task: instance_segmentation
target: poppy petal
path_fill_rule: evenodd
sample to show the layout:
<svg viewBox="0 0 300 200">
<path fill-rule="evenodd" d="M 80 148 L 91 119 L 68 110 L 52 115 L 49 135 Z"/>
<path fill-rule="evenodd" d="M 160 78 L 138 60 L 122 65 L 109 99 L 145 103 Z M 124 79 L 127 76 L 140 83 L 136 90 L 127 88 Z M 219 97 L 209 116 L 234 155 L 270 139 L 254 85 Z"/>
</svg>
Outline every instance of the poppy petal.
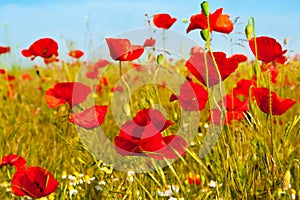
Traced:
<svg viewBox="0 0 300 200">
<path fill-rule="evenodd" d="M 175 23 L 177 19 L 170 16 L 169 14 L 165 13 L 161 13 L 159 14 L 154 14 L 153 17 L 153 24 L 158 28 L 168 29 Z"/>
<path fill-rule="evenodd" d="M 2 159 L 0 166 L 0 170 L 3 166 L 7 165 L 14 166 L 17 170 L 22 169 L 26 166 L 26 160 L 22 157 L 14 154 L 10 154 L 6 156 L 1 157 L 3 158 Z"/>
<path fill-rule="evenodd" d="M 100 126 L 104 119 L 107 111 L 108 106 L 100 106 L 96 105 L 89 108 L 80 113 L 74 113 L 70 115 L 70 119 L 69 121 L 73 123 L 86 129 L 91 129 Z"/>
<path fill-rule="evenodd" d="M 281 63 L 282 61 L 282 56 L 288 51 L 286 50 L 282 50 L 282 48 L 280 44 L 273 38 L 265 36 L 261 36 L 256 38 L 257 50 L 257 54 L 258 60 L 262 61 L 266 63 L 273 61 L 278 58 Z M 254 55 L 255 55 L 255 43 L 254 38 L 253 38 L 249 40 L 249 44 L 250 48 Z"/>
<path fill-rule="evenodd" d="M 294 100 L 286 98 L 282 98 L 278 97 L 276 93 L 274 92 L 269 92 L 271 91 L 267 88 L 254 88 L 253 91 L 258 107 L 262 110 L 261 111 L 269 114 L 270 112 L 271 111 L 272 113 L 272 115 L 282 115 L 296 103 Z M 271 110 L 270 109 L 270 100 L 271 102 L 272 110 Z M 271 100 L 270 97 L 270 93 L 271 93 Z"/>
<path fill-rule="evenodd" d="M 136 45 L 131 45 L 130 41 L 129 39 L 111 38 L 106 38 L 106 41 L 108 45 L 110 53 L 110 57 L 111 56 L 113 60 L 126 61 L 131 61 L 136 59 L 140 57 L 144 51 L 144 49 L 142 46 Z"/>
<path fill-rule="evenodd" d="M 210 23 L 210 30 L 211 32 L 214 31 L 222 33 L 228 34 L 233 31 L 233 24 L 231 20 L 229 19 L 229 15 L 225 14 L 222 14 L 223 10 L 223 8 L 219 8 L 213 13 L 209 15 Z M 188 34 L 191 30 L 200 29 L 206 29 L 208 28 L 207 19 L 203 12 L 201 12 L 201 14 L 192 15 L 190 19 L 190 23 L 186 31 Z"/>
<path fill-rule="evenodd" d="M 182 108 L 185 110 L 195 111 L 198 110 L 203 110 L 208 100 L 208 92 L 200 85 L 196 83 L 192 82 L 192 80 L 186 80 L 181 86 L 180 91 L 180 95 L 176 96 L 177 95 L 172 94 L 169 101 L 171 102 L 178 99 Z"/>
<path fill-rule="evenodd" d="M 25 196 L 25 195 L 32 198 L 39 198 L 47 196 L 56 190 L 59 184 L 59 182 L 55 180 L 55 179 L 51 173 L 44 169 L 40 167 L 32 166 L 33 167 L 28 167 L 24 170 L 20 170 L 15 173 L 12 179 L 12 192 L 14 195 L 21 196 Z"/>
<path fill-rule="evenodd" d="M 82 83 L 78 82 L 64 82 L 60 83 L 57 83 L 51 88 L 46 91 L 45 96 L 46 101 L 47 105 L 51 108 L 55 108 L 68 102 L 70 106 L 71 107 L 79 104 L 86 100 L 87 96 L 91 93 L 91 89 L 86 85 Z"/>
</svg>

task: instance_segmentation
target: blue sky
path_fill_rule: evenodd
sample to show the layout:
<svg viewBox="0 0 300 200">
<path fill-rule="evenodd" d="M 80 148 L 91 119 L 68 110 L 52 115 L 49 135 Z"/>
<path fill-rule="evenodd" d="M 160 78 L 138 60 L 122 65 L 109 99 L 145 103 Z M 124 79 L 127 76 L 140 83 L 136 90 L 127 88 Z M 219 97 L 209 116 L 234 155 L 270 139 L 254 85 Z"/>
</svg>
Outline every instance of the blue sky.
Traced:
<svg viewBox="0 0 300 200">
<path fill-rule="evenodd" d="M 69 0 L 61 1 L 57 0 L 47 1 L 21 0 L 0 0 L 0 45 L 10 45 L 13 49 L 13 53 L 20 54 L 20 50 L 28 47 L 35 40 L 42 37 L 51 37 L 57 40 L 60 45 L 60 51 L 65 55 L 68 51 L 67 41 L 73 41 L 76 48 L 86 50 L 92 46 L 102 42 L 105 37 L 110 37 L 124 31 L 145 27 L 144 23 L 145 19 L 144 14 L 147 12 L 151 15 L 155 13 L 166 12 L 179 19 L 171 29 L 184 34 L 188 24 L 184 24 L 181 20 L 199 12 L 199 6 L 202 1 L 180 0 L 85 0 Z M 284 38 L 288 38 L 290 42 L 287 47 L 288 51 L 300 52 L 300 37 L 299 30 L 300 24 L 299 15 L 300 1 L 296 0 L 285 1 L 269 0 L 212 0 L 208 1 L 212 11 L 220 7 L 224 7 L 224 13 L 229 14 L 232 19 L 239 17 L 238 23 L 229 38 L 234 38 L 234 41 L 244 37 L 237 32 L 243 32 L 245 24 L 250 16 L 254 17 L 256 21 L 257 35 L 265 35 L 276 38 L 281 44 Z M 221 34 L 216 33 L 214 36 L 213 47 L 217 50 L 229 52 L 230 48 L 229 40 L 225 39 Z M 203 44 L 199 37 L 199 31 L 193 31 L 187 36 L 199 41 L 199 45 Z M 233 46 L 233 52 L 249 53 L 249 48 L 241 48 L 237 46 Z M 87 27 L 87 20 L 89 24 Z"/>
</svg>

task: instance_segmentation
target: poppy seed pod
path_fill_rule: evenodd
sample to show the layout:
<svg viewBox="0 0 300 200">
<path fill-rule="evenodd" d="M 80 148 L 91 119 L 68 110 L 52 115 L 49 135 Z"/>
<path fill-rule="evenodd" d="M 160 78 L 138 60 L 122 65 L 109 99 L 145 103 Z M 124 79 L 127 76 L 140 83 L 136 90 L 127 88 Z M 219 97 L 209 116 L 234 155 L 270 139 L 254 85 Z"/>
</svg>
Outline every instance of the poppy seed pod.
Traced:
<svg viewBox="0 0 300 200">
<path fill-rule="evenodd" d="M 201 8 L 206 17 L 210 16 L 209 15 L 210 10 L 209 7 L 209 3 L 206 1 L 205 1 L 201 3 Z"/>
</svg>

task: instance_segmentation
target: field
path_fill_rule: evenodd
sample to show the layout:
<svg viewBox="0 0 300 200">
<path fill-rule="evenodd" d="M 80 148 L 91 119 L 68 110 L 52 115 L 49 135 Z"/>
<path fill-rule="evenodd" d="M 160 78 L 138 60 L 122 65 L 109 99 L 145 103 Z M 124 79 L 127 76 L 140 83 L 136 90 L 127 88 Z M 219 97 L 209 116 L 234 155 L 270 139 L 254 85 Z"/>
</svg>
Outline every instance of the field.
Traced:
<svg viewBox="0 0 300 200">
<path fill-rule="evenodd" d="M 162 29 L 163 38 L 144 38 L 146 44 L 131 44 L 129 39 L 107 38 L 105 42 L 110 57 L 104 58 L 90 56 L 87 60 L 80 59 L 84 52 L 78 50 L 70 51 L 70 59 L 66 61 L 60 59 L 55 39 L 47 38 L 39 39 L 22 52 L 24 59 L 31 59 L 32 65 L 25 67 L 17 64 L 9 67 L 10 50 L 4 47 L 0 48 L 0 135 L 0 154 L 2 158 L 0 174 L 0 199 L 25 199 L 30 198 L 53 199 L 295 199 L 300 197 L 300 147 L 299 142 L 300 109 L 299 105 L 300 85 L 300 57 L 296 54 L 290 56 L 276 39 L 266 36 L 256 36 L 254 19 L 250 19 L 245 29 L 245 41 L 253 53 L 253 58 L 240 54 L 228 55 L 222 52 L 215 52 L 211 47 L 211 34 L 228 34 L 233 30 L 229 27 L 234 25 L 227 15 L 217 10 L 212 14 L 207 14 L 208 4 L 202 3 L 202 13 L 191 17 L 187 31 L 200 31 L 199 43 L 204 47 L 192 48 L 187 57 L 174 57 L 167 51 L 162 51 L 155 45 L 169 46 L 165 41 L 168 30 L 177 19 L 160 14 L 149 18 L 149 27 Z M 44 60 L 42 64 L 36 64 L 38 59 Z"/>
</svg>

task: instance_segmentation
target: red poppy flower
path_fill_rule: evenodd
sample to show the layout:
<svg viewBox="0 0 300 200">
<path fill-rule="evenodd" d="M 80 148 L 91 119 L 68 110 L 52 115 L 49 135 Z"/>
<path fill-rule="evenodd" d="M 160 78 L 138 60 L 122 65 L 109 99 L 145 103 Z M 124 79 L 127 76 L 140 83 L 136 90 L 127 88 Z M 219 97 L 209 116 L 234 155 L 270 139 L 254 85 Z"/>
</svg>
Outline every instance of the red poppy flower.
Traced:
<svg viewBox="0 0 300 200">
<path fill-rule="evenodd" d="M 282 50 L 282 48 L 280 44 L 273 38 L 271 38 L 266 36 L 256 37 L 257 48 L 257 52 L 258 60 L 265 62 L 263 63 L 268 63 L 272 61 L 279 61 L 279 63 L 285 62 L 286 58 L 282 55 L 284 54 L 288 51 L 286 50 Z M 249 40 L 249 45 L 254 55 L 255 55 L 255 51 L 254 38 L 253 38 Z"/>
<path fill-rule="evenodd" d="M 191 172 L 186 176 L 187 182 L 188 184 L 192 184 L 199 185 L 201 184 L 200 176 L 199 174 L 191 173 Z"/>
<path fill-rule="evenodd" d="M 159 14 L 157 14 L 153 15 L 153 24 L 158 28 L 168 29 L 175 23 L 177 19 L 176 18 L 172 18 L 169 14 L 163 13 Z"/>
<path fill-rule="evenodd" d="M 227 118 L 226 116 L 225 123 L 230 125 L 231 121 L 244 119 L 244 114 L 242 114 L 246 111 L 249 111 L 249 108 L 248 99 L 243 100 L 243 101 L 238 98 L 239 97 L 234 96 L 231 94 L 225 96 L 226 107 L 227 113 L 226 112 Z"/>
<path fill-rule="evenodd" d="M 6 70 L 1 68 L 0 69 L 0 74 L 6 74 Z"/>
<path fill-rule="evenodd" d="M 11 50 L 9 46 L 6 47 L 0 46 L 0 56 L 1 54 L 10 53 L 10 49 Z"/>
<path fill-rule="evenodd" d="M 233 31 L 233 24 L 231 20 L 229 19 L 229 15 L 225 14 L 222 14 L 223 10 L 223 8 L 218 8 L 214 13 L 210 14 L 209 13 L 210 26 L 210 30 L 211 32 L 214 31 L 223 33 L 228 34 Z M 206 29 L 208 28 L 207 19 L 203 12 L 200 13 L 202 14 L 196 14 L 191 16 L 190 21 L 190 23 L 186 31 L 188 34 L 191 30 L 200 29 Z"/>
<path fill-rule="evenodd" d="M 16 171 L 12 179 L 12 193 L 17 196 L 27 196 L 33 198 L 39 198 L 47 196 L 56 190 L 59 184 L 59 182 L 55 180 L 55 179 L 51 173 L 44 169 L 40 167 L 34 166 L 30 167 L 25 168 L 27 169 Z"/>
<path fill-rule="evenodd" d="M 91 90 L 89 87 L 82 83 L 76 82 L 65 82 L 61 83 L 56 84 L 51 88 L 46 91 L 45 96 L 46 101 L 47 105 L 51 108 L 55 108 L 62 105 L 66 103 L 69 103 L 70 107 L 77 105 L 83 102 L 87 97 L 90 94 Z"/>
<path fill-rule="evenodd" d="M 96 69 L 92 71 L 86 73 L 86 77 L 92 79 L 98 79 L 99 77 L 99 71 Z"/>
<path fill-rule="evenodd" d="M 173 124 L 173 122 L 166 120 L 160 111 L 149 108 L 150 109 L 144 109 L 138 112 L 132 120 L 128 121 L 122 125 L 118 136 L 116 136 L 114 141 L 116 149 L 118 153 L 124 156 L 128 156 L 132 155 L 139 156 L 149 156 L 157 159 L 161 159 L 166 158 L 170 159 L 178 157 L 174 150 L 183 155 L 185 152 L 184 148 L 187 147 L 187 144 L 181 136 L 176 135 L 172 135 L 163 137 L 160 131 L 163 131 Z"/>
<path fill-rule="evenodd" d="M 281 115 L 283 114 L 297 102 L 293 100 L 286 98 L 279 98 L 275 92 L 271 92 L 271 106 L 272 110 L 271 110 L 270 109 L 270 90 L 267 88 L 256 88 L 254 89 L 253 90 L 253 95 L 254 95 L 258 106 L 261 110 L 263 112 L 268 114 L 272 111 L 272 115 Z"/>
<path fill-rule="evenodd" d="M 26 160 L 22 157 L 14 154 L 10 154 L 6 156 L 1 157 L 3 158 L 2 159 L 0 166 L 0 170 L 3 166 L 8 165 L 13 166 L 18 170 L 24 169 L 24 168 L 26 165 Z"/>
<path fill-rule="evenodd" d="M 162 148 L 158 150 L 153 149 L 153 150 L 149 152 L 148 156 L 152 157 L 156 159 L 160 159 L 160 160 L 165 158 L 170 159 L 174 159 L 178 158 L 178 155 L 184 155 L 186 151 L 185 149 L 188 148 L 188 145 L 186 141 L 179 135 L 170 135 L 168 136 L 164 136 L 163 139 L 163 144 L 166 145 Z M 148 145 L 152 146 L 151 143 L 152 142 L 147 142 Z M 144 144 L 142 144 L 145 149 L 148 147 Z"/>
<path fill-rule="evenodd" d="M 9 81 L 10 81 L 10 82 L 15 80 L 17 78 L 13 75 L 9 74 L 6 75 L 8 76 L 4 78 Z"/>
<path fill-rule="evenodd" d="M 31 74 L 27 73 L 24 73 L 23 75 L 22 73 L 21 80 L 32 80 L 32 78 Z"/>
<path fill-rule="evenodd" d="M 70 51 L 69 51 L 68 55 L 71 57 L 78 59 L 82 57 L 84 54 L 84 52 L 80 50 L 72 50 Z"/>
<path fill-rule="evenodd" d="M 239 120 L 244 119 L 244 112 L 249 110 L 248 98 L 242 101 L 238 97 L 231 94 L 229 94 L 224 97 L 225 108 L 226 110 L 226 115 L 224 118 L 224 124 L 229 125 L 230 125 L 232 121 L 236 121 Z M 221 114 L 219 109 L 213 109 L 212 112 L 213 112 L 213 116 L 214 124 L 220 124 L 220 120 Z M 222 101 L 218 102 L 219 106 L 222 106 Z"/>
<path fill-rule="evenodd" d="M 240 54 L 236 54 L 228 58 L 226 58 L 226 54 L 222 52 L 213 52 L 213 55 L 218 66 L 218 69 L 220 73 L 222 81 L 223 80 L 224 80 L 232 73 L 238 68 L 239 63 L 243 62 L 247 60 L 246 56 Z M 185 64 L 185 65 L 188 69 L 199 81 L 205 85 L 207 85 L 206 76 L 206 68 L 204 58 L 204 53 L 196 52 L 191 56 Z M 218 74 L 211 55 L 208 51 L 206 54 L 208 70 L 208 85 L 211 86 L 218 84 L 220 80 L 219 79 Z"/>
<path fill-rule="evenodd" d="M 241 79 L 241 80 L 236 83 L 236 87 L 232 89 L 232 92 L 234 96 L 238 96 L 239 95 L 243 96 L 247 98 L 249 95 L 249 90 L 251 86 L 257 87 L 256 86 L 256 82 L 252 80 Z"/>
<path fill-rule="evenodd" d="M 156 40 L 152 38 L 147 38 L 149 39 L 146 39 L 143 45 L 143 47 L 153 47 L 155 45 L 156 41 Z"/>
<path fill-rule="evenodd" d="M 101 59 L 97 61 L 92 67 L 94 69 L 96 69 L 104 67 L 108 65 L 109 63 L 110 65 L 110 62 L 104 59 Z"/>
<path fill-rule="evenodd" d="M 148 156 L 160 160 L 165 159 L 163 158 L 170 159 L 174 159 L 178 157 L 178 154 L 183 155 L 185 154 L 185 149 L 188 145 L 182 137 L 178 135 L 172 135 L 163 137 L 160 132 L 158 133 L 150 139 L 138 139 L 128 138 L 128 135 L 120 132 L 119 136 L 115 136 L 115 141 L 116 151 L 120 154 L 124 156 Z"/>
<path fill-rule="evenodd" d="M 74 113 L 70 115 L 70 117 L 69 121 L 73 123 L 86 129 L 92 129 L 96 127 L 100 126 L 104 119 L 107 111 L 107 106 L 100 106 L 96 105 L 89 108 L 80 113 Z"/>
<path fill-rule="evenodd" d="M 180 95 L 178 95 L 172 94 L 170 98 L 170 102 L 177 100 L 179 100 L 180 104 L 184 110 L 188 110 L 192 111 L 199 110 L 203 110 L 208 100 L 208 92 L 200 85 L 196 83 L 195 83 L 191 80 L 186 80 L 182 85 L 180 89 Z"/>
<path fill-rule="evenodd" d="M 22 55 L 26 57 L 30 57 L 31 59 L 32 60 L 39 56 L 43 58 L 49 58 L 53 56 L 57 57 L 58 55 L 58 45 L 56 41 L 50 38 L 43 38 L 34 42 L 29 48 L 29 49 L 22 50 Z"/>
<path fill-rule="evenodd" d="M 130 40 L 128 39 L 124 39 L 106 38 L 106 41 L 108 45 L 110 53 L 110 57 L 111 56 L 113 60 L 124 61 L 131 61 L 137 59 L 143 54 L 144 50 L 145 49 L 141 46 L 135 45 L 131 45 Z"/>
</svg>

